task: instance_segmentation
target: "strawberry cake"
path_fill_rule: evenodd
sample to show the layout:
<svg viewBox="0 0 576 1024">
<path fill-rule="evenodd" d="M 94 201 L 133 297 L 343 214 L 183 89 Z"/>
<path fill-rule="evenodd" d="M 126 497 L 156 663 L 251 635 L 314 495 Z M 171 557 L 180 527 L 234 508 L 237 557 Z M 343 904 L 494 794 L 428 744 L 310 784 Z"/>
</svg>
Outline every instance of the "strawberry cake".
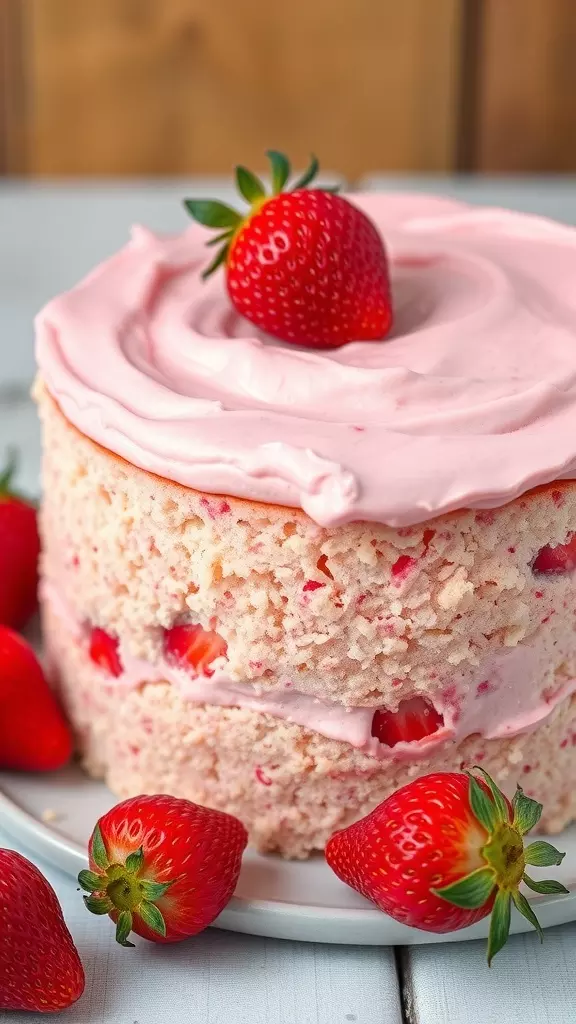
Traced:
<svg viewBox="0 0 576 1024">
<path fill-rule="evenodd" d="M 320 349 L 290 345 L 260 331 L 233 309 L 221 271 L 204 281 L 206 230 L 196 225 L 169 239 L 137 227 L 127 245 L 73 289 L 49 303 L 37 318 L 38 400 L 44 435 L 41 599 L 47 654 L 86 769 L 121 797 L 163 791 L 233 813 L 245 823 L 257 848 L 303 858 L 415 776 L 480 764 L 510 794 L 517 783 L 544 804 L 543 830 L 556 833 L 576 816 L 576 608 L 573 571 L 576 566 L 576 236 L 573 230 L 544 219 L 423 196 L 357 194 L 348 199 L 378 227 L 389 254 L 395 324 L 387 339 Z"/>
</svg>

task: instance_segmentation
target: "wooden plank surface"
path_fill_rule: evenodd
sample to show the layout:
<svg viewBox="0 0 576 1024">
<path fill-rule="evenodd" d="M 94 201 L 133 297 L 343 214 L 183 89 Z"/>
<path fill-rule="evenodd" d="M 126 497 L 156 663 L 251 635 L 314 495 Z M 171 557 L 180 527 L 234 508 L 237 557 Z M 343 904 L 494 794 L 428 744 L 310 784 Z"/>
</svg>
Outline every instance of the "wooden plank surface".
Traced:
<svg viewBox="0 0 576 1024">
<path fill-rule="evenodd" d="M 482 23 L 477 65 L 480 74 L 477 96 L 477 118 L 474 166 L 477 170 L 510 172 L 573 171 L 576 167 L 576 0 L 485 0 L 482 4 Z"/>
<path fill-rule="evenodd" d="M 261 168 L 265 147 L 286 148 L 300 165 L 315 150 L 324 164 L 352 177 L 371 168 L 438 170 L 450 168 L 454 159 L 460 44 L 460 0 L 324 0 L 293 0 L 284 4 L 253 0 L 50 0 L 27 0 L 25 33 L 29 103 L 27 132 L 30 172 L 40 174 L 177 174 L 227 171 L 238 160 Z"/>
<path fill-rule="evenodd" d="M 477 942 L 413 947 L 404 951 L 401 960 L 406 1024 L 548 1024 L 573 1024 L 576 1016 L 576 974 L 574 967 L 576 952 L 576 924 L 545 930 L 545 940 L 542 947 L 535 933 L 513 937 L 495 959 L 492 968 L 488 968 L 485 959 L 485 944 Z"/>
<path fill-rule="evenodd" d="M 210 929 L 189 941 L 162 947 L 136 938 L 136 949 L 124 950 L 115 943 L 113 926 L 107 918 L 94 918 L 86 912 L 74 880 L 41 863 L 40 867 L 55 888 L 85 968 L 87 983 L 84 996 L 61 1017 L 68 1024 L 337 1024 L 402 1024 L 398 983 L 392 950 L 375 947 L 329 946 L 254 937 Z M 47 1019 L 42 1015 L 12 1013 L 1 1017 L 5 1024 L 32 1024 Z M 12 843 L 0 834 L 0 846 Z"/>
</svg>

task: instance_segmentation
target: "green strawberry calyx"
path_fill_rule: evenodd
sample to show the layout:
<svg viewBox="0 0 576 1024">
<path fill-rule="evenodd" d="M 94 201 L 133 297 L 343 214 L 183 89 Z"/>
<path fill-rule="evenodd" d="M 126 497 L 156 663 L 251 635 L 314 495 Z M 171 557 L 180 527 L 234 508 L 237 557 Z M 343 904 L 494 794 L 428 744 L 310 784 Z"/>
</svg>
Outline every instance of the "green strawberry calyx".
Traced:
<svg viewBox="0 0 576 1024">
<path fill-rule="evenodd" d="M 308 168 L 290 187 L 286 189 L 291 173 L 291 163 L 283 153 L 269 149 L 266 154 L 270 162 L 272 177 L 272 193 L 268 195 L 261 179 L 241 164 L 235 167 L 236 184 L 241 195 L 250 205 L 248 212 L 243 214 L 227 204 L 218 200 L 186 199 L 182 202 L 192 218 L 204 226 L 218 230 L 218 234 L 207 242 L 208 247 L 222 243 L 215 257 L 201 275 L 205 280 L 227 259 L 236 236 L 246 223 L 261 207 L 264 203 L 287 191 L 294 192 L 304 189 L 316 178 L 319 170 L 319 163 L 316 157 L 312 156 Z M 337 191 L 334 186 L 322 186 L 321 191 Z"/>
<path fill-rule="evenodd" d="M 92 836 L 91 846 L 92 858 L 97 870 L 82 870 L 78 876 L 79 885 L 88 895 L 83 897 L 86 908 L 95 915 L 113 915 L 116 922 L 116 942 L 125 947 L 134 947 L 129 940 L 135 914 L 139 917 L 151 931 L 160 937 L 166 937 L 166 923 L 161 910 L 156 904 L 166 893 L 175 880 L 167 882 L 158 882 L 150 878 L 145 866 L 144 852 L 142 846 L 128 855 L 123 863 L 110 863 L 108 854 L 101 830 L 97 823 Z"/>
<path fill-rule="evenodd" d="M 7 453 L 6 462 L 4 468 L 0 470 L 0 500 L 4 499 L 17 497 L 12 487 L 12 483 L 18 468 L 18 456 L 15 449 L 10 448 Z"/>
<path fill-rule="evenodd" d="M 512 904 L 534 927 L 543 941 L 542 929 L 528 901 L 519 888 L 521 882 L 538 894 L 566 894 L 570 891 L 554 879 L 534 880 L 525 871 L 527 865 L 542 867 L 561 864 L 565 855 L 545 841 L 537 840 L 524 847 L 524 836 L 536 826 L 542 814 L 543 805 L 525 795 L 519 785 L 512 802 L 512 819 L 508 804 L 502 792 L 484 769 L 476 767 L 472 769 L 481 773 L 485 786 L 480 785 L 477 778 L 469 771 L 469 799 L 472 812 L 489 836 L 480 852 L 485 864 L 466 876 L 444 887 L 430 890 L 437 896 L 456 906 L 466 909 L 480 908 L 493 899 L 487 954 L 489 966 L 498 951 L 504 946 L 509 936 Z"/>
</svg>

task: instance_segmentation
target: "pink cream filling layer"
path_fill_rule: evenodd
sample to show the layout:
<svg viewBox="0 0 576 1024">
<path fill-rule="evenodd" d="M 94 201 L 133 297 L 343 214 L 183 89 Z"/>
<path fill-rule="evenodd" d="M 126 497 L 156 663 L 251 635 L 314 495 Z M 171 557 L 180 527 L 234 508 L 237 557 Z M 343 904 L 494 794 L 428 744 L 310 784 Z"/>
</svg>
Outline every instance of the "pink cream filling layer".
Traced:
<svg viewBox="0 0 576 1024">
<path fill-rule="evenodd" d="M 205 230 L 194 225 L 178 237 L 158 237 L 139 227 L 130 242 L 73 289 L 50 302 L 37 317 L 37 357 L 46 385 L 68 419 L 89 437 L 139 467 L 200 490 L 301 508 L 322 526 L 367 519 L 395 526 L 409 525 L 458 508 L 498 507 L 538 484 L 576 476 L 576 231 L 554 222 L 505 210 L 476 208 L 426 195 L 353 195 L 349 198 L 378 225 L 390 255 L 395 314 L 394 332 L 382 343 L 351 343 L 330 352 L 288 346 L 262 334 L 235 313 L 228 298 L 222 272 L 203 284 L 200 274 L 208 259 Z"/>
<path fill-rule="evenodd" d="M 443 727 L 424 739 L 408 743 L 398 743 L 391 749 L 370 734 L 375 707 L 346 707 L 335 702 L 328 702 L 294 690 L 289 680 L 280 688 L 265 691 L 253 685 L 230 679 L 222 668 L 224 658 L 216 662 L 212 677 L 196 676 L 161 657 L 153 664 L 134 657 L 120 640 L 119 650 L 124 672 L 118 677 L 106 676 L 107 684 L 126 690 L 135 689 L 144 684 L 167 681 L 178 688 L 184 699 L 193 703 L 241 708 L 270 715 L 335 740 L 343 741 L 380 760 L 413 760 L 427 755 L 448 740 L 459 741 L 476 733 L 487 739 L 505 739 L 534 729 L 548 717 L 557 705 L 576 691 L 576 679 L 567 680 L 543 700 L 535 684 L 542 668 L 535 647 L 524 645 L 502 651 L 484 660 L 468 690 L 468 696 L 460 707 L 434 704 L 445 720 Z M 40 588 L 42 601 L 49 604 L 69 633 L 81 644 L 87 647 L 88 631 L 77 619 L 55 587 L 45 580 Z"/>
</svg>

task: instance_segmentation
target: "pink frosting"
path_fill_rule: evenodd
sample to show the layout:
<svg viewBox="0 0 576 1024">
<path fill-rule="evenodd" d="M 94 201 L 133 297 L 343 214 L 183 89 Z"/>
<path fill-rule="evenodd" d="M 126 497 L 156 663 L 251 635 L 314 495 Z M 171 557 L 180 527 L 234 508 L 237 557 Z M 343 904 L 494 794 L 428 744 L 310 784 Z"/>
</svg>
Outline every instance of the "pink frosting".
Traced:
<svg viewBox="0 0 576 1024">
<path fill-rule="evenodd" d="M 459 741 L 476 733 L 487 739 L 505 739 L 534 729 L 547 718 L 558 704 L 576 690 L 576 679 L 567 680 L 543 700 L 537 684 L 542 677 L 546 649 L 527 645 L 501 651 L 484 660 L 468 690 L 468 699 L 461 708 L 437 705 L 444 718 L 444 727 L 420 741 L 398 743 L 391 749 L 370 734 L 375 707 L 348 707 L 296 691 L 288 680 L 283 688 L 264 690 L 254 685 L 231 679 L 225 672 L 225 658 L 216 662 L 214 676 L 196 676 L 161 657 L 153 664 L 133 656 L 120 638 L 119 651 L 124 670 L 119 677 L 106 676 L 109 684 L 124 689 L 136 689 L 144 683 L 166 681 L 177 687 L 185 699 L 193 703 L 243 708 L 294 723 L 332 739 L 346 742 L 379 760 L 414 760 L 427 756 L 448 740 Z M 41 600 L 49 603 L 68 631 L 82 645 L 87 644 L 87 628 L 79 622 L 57 588 L 45 579 L 41 585 Z"/>
<path fill-rule="evenodd" d="M 69 420 L 95 441 L 144 469 L 194 488 L 302 508 L 322 526 L 366 518 L 400 527 L 461 507 L 497 507 L 538 483 L 576 476 L 576 231 L 553 222 L 506 211 L 477 208 L 426 196 L 358 195 L 351 197 L 380 227 L 390 253 L 396 324 L 390 339 L 377 343 L 353 343 L 328 353 L 285 345 L 261 334 L 233 311 L 220 273 L 204 284 L 198 274 L 207 261 L 205 229 L 194 226 L 178 237 L 160 238 L 137 227 L 129 244 L 68 293 L 50 302 L 37 318 L 37 356 L 45 382 Z"/>
</svg>

